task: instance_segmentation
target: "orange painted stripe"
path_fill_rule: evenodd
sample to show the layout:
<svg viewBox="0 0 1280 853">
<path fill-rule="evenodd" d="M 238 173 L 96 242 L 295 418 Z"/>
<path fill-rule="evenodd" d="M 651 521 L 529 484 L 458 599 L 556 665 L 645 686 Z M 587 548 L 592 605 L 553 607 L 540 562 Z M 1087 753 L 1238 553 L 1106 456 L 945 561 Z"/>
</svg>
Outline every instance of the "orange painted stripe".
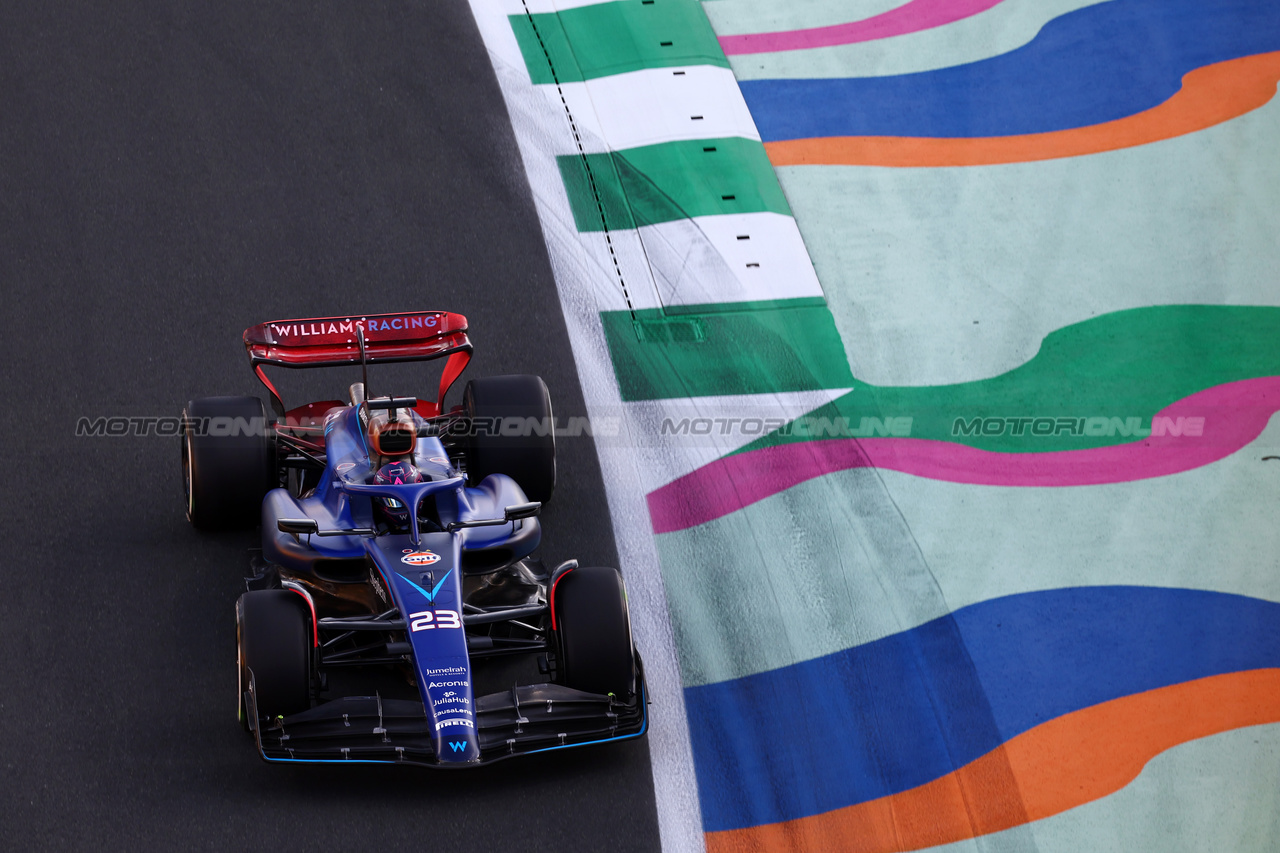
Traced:
<svg viewBox="0 0 1280 853">
<path fill-rule="evenodd" d="M 1191 71 L 1183 77 L 1181 90 L 1158 106 L 1121 119 L 1085 127 L 1044 133 L 980 138 L 876 137 L 872 136 L 812 138 L 769 142 L 764 145 L 774 166 L 811 165 L 861 165 L 903 167 L 935 167 L 985 165 L 1070 157 L 1136 146 L 1198 131 L 1237 117 L 1266 104 L 1274 96 L 1280 75 L 1280 52 L 1270 52 L 1217 63 Z"/>
<path fill-rule="evenodd" d="M 1056 718 L 1015 737 L 1001 747 L 946 776 L 905 792 L 805 818 L 743 829 L 706 833 L 707 853 L 763 853 L 775 851 L 840 851 L 844 853 L 896 853 L 974 838 L 1044 818 L 1114 793 L 1135 779 L 1149 760 L 1178 744 L 1246 726 L 1280 722 L 1280 669 L 1264 669 L 1219 675 L 1123 697 Z"/>
</svg>

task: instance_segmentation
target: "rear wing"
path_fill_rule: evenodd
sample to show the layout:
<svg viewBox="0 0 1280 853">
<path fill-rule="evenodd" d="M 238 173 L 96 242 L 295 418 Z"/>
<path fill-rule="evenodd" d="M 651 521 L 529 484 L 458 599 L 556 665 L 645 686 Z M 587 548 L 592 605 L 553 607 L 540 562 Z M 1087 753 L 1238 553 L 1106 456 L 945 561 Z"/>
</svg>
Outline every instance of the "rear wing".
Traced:
<svg viewBox="0 0 1280 853">
<path fill-rule="evenodd" d="M 270 393 L 277 413 L 283 415 L 286 410 L 278 392 L 262 369 L 268 365 L 291 368 L 327 367 L 361 364 L 361 355 L 358 334 L 363 331 L 366 362 L 371 363 L 423 361 L 448 357 L 440 383 L 436 412 L 441 410 L 446 392 L 466 367 L 473 349 L 467 334 L 467 319 L 461 314 L 437 311 L 271 321 L 255 325 L 244 332 L 243 340 L 255 373 Z"/>
</svg>

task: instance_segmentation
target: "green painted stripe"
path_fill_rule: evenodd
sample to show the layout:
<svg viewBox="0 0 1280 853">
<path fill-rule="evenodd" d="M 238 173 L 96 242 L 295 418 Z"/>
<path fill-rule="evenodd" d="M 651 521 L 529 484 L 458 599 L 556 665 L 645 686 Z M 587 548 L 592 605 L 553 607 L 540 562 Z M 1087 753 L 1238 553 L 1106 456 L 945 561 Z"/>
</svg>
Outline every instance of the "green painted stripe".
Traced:
<svg viewBox="0 0 1280 853">
<path fill-rule="evenodd" d="M 841 340 L 828 308 L 803 299 L 705 307 L 705 313 L 687 313 L 691 306 L 671 317 L 658 308 L 635 311 L 602 312 L 601 317 L 623 401 L 813 390 L 850 387 L 852 380 Z"/>
<path fill-rule="evenodd" d="M 1046 336 L 1037 355 L 1016 369 L 989 379 L 946 386 L 884 387 L 855 382 L 853 391 L 806 416 L 820 418 L 847 418 L 856 429 L 864 419 L 912 418 L 911 437 L 949 441 L 997 452 L 1039 452 L 1093 448 L 1143 440 L 1123 431 L 1096 437 L 1084 435 L 1032 435 L 1024 425 L 1016 436 L 1010 428 L 998 436 L 966 435 L 955 424 L 981 418 L 1079 418 L 1101 416 L 1121 419 L 1140 418 L 1143 428 L 1150 428 L 1150 417 L 1172 403 L 1210 387 L 1240 380 L 1280 375 L 1280 307 L 1187 305 L 1127 309 L 1065 327 Z M 773 433 L 743 448 L 742 452 L 764 446 L 808 440 L 805 435 Z"/>
<path fill-rule="evenodd" d="M 713 303 L 663 306 L 663 311 L 668 315 L 677 315 L 769 310 L 778 309 L 808 307 L 827 308 L 825 298 L 818 296 L 783 299 L 762 300 L 747 302 Z"/>
<path fill-rule="evenodd" d="M 772 212 L 790 216 L 791 212 L 761 142 L 738 137 L 670 142 L 600 154 L 558 156 L 557 160 L 579 231 L 626 229 L 698 216 L 737 213 Z"/>
<path fill-rule="evenodd" d="M 510 22 L 534 84 L 579 82 L 605 76 L 651 68 L 697 65 L 730 66 L 698 0 L 622 0 L 548 13 L 510 16 Z"/>
</svg>

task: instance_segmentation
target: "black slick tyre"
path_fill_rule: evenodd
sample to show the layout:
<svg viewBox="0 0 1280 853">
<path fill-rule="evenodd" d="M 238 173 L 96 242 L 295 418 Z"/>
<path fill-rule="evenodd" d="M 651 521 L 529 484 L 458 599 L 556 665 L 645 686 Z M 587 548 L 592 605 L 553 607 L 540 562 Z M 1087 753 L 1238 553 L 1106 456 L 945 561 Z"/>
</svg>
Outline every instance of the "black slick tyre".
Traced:
<svg viewBox="0 0 1280 853">
<path fill-rule="evenodd" d="M 276 483 L 273 447 L 262 402 L 257 397 L 214 397 L 191 400 L 183 411 L 182 432 L 182 469 L 187 518 L 198 528 L 208 530 L 251 528 L 259 522 L 262 498 Z"/>
<path fill-rule="evenodd" d="M 467 471 L 469 480 L 473 485 L 494 473 L 505 474 L 515 480 L 531 501 L 548 502 L 554 489 L 556 474 L 554 424 L 549 391 L 541 378 L 533 375 L 509 375 L 470 380 L 464 388 L 463 408 L 473 427 L 467 450 Z"/>
<path fill-rule="evenodd" d="M 616 569 L 605 567 L 575 568 L 557 578 L 551 591 L 558 653 L 558 680 L 566 686 L 596 694 L 612 694 L 621 699 L 629 699 L 635 692 L 636 668 L 627 601 L 622 577 Z"/>
<path fill-rule="evenodd" d="M 296 713 L 310 708 L 310 660 L 313 636 L 310 613 L 303 598 L 291 590 L 252 590 L 241 596 L 236 605 L 238 650 L 240 718 L 247 728 L 248 722 L 244 696 L 249 684 L 249 673 L 252 672 L 258 716 L 268 718 Z"/>
</svg>

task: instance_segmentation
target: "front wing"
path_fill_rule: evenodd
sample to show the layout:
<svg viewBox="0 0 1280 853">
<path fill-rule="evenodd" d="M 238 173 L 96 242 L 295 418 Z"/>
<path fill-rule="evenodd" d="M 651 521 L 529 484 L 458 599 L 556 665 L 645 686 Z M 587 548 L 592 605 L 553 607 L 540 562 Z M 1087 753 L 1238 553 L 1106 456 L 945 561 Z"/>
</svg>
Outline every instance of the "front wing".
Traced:
<svg viewBox="0 0 1280 853">
<path fill-rule="evenodd" d="M 593 694 L 554 684 L 520 686 L 476 698 L 475 717 L 480 748 L 480 761 L 459 765 L 438 761 L 422 703 L 415 700 L 393 700 L 364 696 L 337 699 L 296 714 L 260 723 L 257 714 L 253 676 L 250 672 L 246 702 L 259 753 L 268 762 L 360 763 L 398 763 L 437 767 L 477 766 L 518 755 L 640 737 L 647 730 L 647 695 L 641 675 L 637 695 L 627 704 L 613 697 Z"/>
</svg>

